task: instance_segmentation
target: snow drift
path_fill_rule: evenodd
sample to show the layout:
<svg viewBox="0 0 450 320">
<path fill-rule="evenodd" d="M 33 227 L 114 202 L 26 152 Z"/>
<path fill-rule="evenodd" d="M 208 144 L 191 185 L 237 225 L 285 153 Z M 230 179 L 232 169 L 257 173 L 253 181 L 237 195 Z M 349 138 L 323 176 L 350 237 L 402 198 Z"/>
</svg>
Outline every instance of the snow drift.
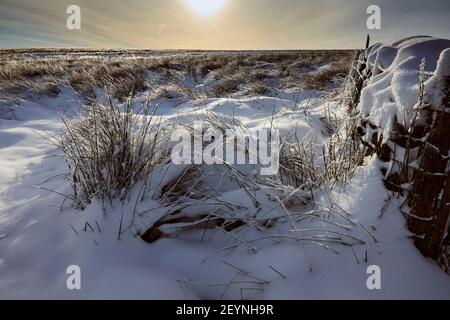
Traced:
<svg viewBox="0 0 450 320">
<path fill-rule="evenodd" d="M 371 143 L 373 132 L 386 141 L 390 137 L 396 123 L 400 124 L 408 130 L 415 115 L 415 109 L 419 103 L 419 91 L 421 80 L 425 85 L 425 93 L 428 99 L 443 99 L 436 87 L 442 85 L 444 77 L 450 74 L 450 40 L 422 36 L 406 38 L 390 42 L 376 44 L 360 55 L 358 68 L 364 69 L 363 77 L 368 79 L 361 93 L 360 103 L 357 107 L 361 114 L 362 119 L 370 123 L 375 130 L 367 128 L 366 141 Z"/>
<path fill-rule="evenodd" d="M 359 103 L 353 111 L 360 118 L 359 133 L 370 152 L 376 153 L 384 163 L 382 167 L 385 183 L 389 189 L 405 196 L 406 200 L 402 203 L 402 211 L 408 219 L 408 225 L 416 244 L 423 254 L 439 261 L 443 268 L 450 271 L 450 240 L 448 236 L 450 191 L 450 172 L 449 168 L 450 140 L 450 119 L 448 115 L 450 106 L 450 41 L 431 37 L 412 37 L 386 43 L 374 45 L 361 53 L 355 66 L 357 72 L 352 72 L 362 86 Z"/>
</svg>

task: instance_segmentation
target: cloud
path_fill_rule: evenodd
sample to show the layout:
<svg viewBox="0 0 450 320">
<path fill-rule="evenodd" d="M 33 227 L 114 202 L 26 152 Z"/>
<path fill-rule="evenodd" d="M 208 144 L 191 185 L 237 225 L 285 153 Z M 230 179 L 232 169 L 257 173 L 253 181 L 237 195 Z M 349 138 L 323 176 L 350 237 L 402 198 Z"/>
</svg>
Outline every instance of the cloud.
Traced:
<svg viewBox="0 0 450 320">
<path fill-rule="evenodd" d="M 0 47 L 45 46 L 135 47 L 164 48 L 239 49 L 316 48 L 349 48 L 361 46 L 368 31 L 365 26 L 367 5 L 376 4 L 381 6 L 383 29 L 372 33 L 376 41 L 411 34 L 429 34 L 450 38 L 450 0 L 395 0 L 364 0 L 360 1 L 346 0 L 226 0 L 227 4 L 221 12 L 212 17 L 199 17 L 187 8 L 183 0 L 32 0 L 0 0 Z M 82 13 L 82 30 L 67 30 L 65 23 L 67 17 L 66 8 L 72 4 L 80 5 Z"/>
</svg>

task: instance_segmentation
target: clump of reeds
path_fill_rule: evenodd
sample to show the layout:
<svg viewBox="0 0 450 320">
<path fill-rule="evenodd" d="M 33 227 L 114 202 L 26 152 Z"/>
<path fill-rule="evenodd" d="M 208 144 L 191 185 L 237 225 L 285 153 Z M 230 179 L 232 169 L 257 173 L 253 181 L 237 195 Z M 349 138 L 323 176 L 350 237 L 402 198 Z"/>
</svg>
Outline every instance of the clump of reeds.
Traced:
<svg viewBox="0 0 450 320">
<path fill-rule="evenodd" d="M 325 130 L 329 136 L 328 141 L 324 144 L 318 142 L 317 136 L 313 134 L 309 134 L 303 137 L 298 137 L 295 132 L 284 137 L 281 145 L 280 154 L 280 170 L 279 177 L 283 184 L 292 186 L 297 188 L 300 187 L 313 193 L 318 190 L 326 186 L 333 186 L 338 182 L 345 183 L 357 167 L 362 165 L 366 150 L 365 148 L 355 136 L 355 132 L 357 125 L 357 119 L 346 116 L 342 118 L 337 118 L 327 107 L 324 118 L 321 119 Z"/>
<path fill-rule="evenodd" d="M 107 199 L 111 200 L 115 198 L 126 199 L 135 184 L 141 181 L 146 182 L 154 167 L 168 161 L 169 157 L 167 128 L 161 123 L 161 119 L 154 114 L 155 110 L 149 110 L 148 100 L 136 114 L 132 109 L 134 101 L 130 98 L 125 105 L 124 110 L 121 110 L 111 102 L 106 106 L 96 103 L 86 108 L 78 119 L 74 120 L 63 119 L 66 130 L 60 138 L 59 145 L 65 160 L 70 169 L 70 182 L 72 186 L 75 199 L 79 201 L 78 205 L 88 203 L 92 197 L 97 196 L 103 200 Z"/>
</svg>

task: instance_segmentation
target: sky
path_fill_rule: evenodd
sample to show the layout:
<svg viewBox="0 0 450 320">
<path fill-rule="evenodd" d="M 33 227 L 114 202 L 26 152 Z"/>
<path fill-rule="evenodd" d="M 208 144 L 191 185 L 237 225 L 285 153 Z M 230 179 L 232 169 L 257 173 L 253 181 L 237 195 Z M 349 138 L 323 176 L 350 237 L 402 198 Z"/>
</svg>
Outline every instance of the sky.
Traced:
<svg viewBox="0 0 450 320">
<path fill-rule="evenodd" d="M 231 50 L 254 49 L 331 49 L 358 48 L 364 46 L 367 32 L 376 42 L 411 35 L 427 35 L 450 38 L 450 0 L 263 0 L 0 0 L 0 48 L 59 47 L 181 49 L 227 49 Z M 69 30 L 65 24 L 69 15 L 65 12 L 69 5 L 79 5 L 81 12 L 81 30 Z M 369 30 L 365 24 L 369 15 L 366 11 L 369 5 L 378 5 L 381 10 L 381 30 Z M 204 1 L 223 1 L 223 7 L 206 16 L 204 10 L 211 6 Z"/>
</svg>

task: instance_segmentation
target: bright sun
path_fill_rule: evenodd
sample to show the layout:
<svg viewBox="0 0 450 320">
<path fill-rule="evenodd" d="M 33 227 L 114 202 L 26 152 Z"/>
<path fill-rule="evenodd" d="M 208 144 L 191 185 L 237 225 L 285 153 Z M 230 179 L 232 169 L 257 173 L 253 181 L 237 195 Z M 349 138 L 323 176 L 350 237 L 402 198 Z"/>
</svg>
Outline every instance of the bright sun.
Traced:
<svg viewBox="0 0 450 320">
<path fill-rule="evenodd" d="M 205 16 L 209 16 L 217 13 L 224 5 L 225 4 L 225 0 L 186 0 L 187 5 L 196 13 Z"/>
</svg>

